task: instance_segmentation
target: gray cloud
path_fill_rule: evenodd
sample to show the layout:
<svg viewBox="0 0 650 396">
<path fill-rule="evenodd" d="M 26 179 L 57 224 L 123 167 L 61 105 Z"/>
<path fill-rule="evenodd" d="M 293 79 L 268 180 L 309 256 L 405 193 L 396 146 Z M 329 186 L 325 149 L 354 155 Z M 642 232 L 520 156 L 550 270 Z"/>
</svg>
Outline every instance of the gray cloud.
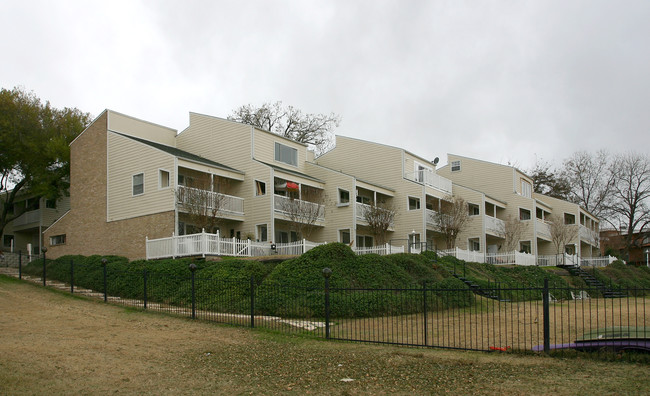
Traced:
<svg viewBox="0 0 650 396">
<path fill-rule="evenodd" d="M 20 84 L 59 106 L 73 106 L 97 114 L 106 107 L 179 129 L 185 127 L 189 110 L 223 116 L 241 104 L 280 100 L 309 112 L 336 112 L 344 118 L 339 134 L 400 146 L 428 158 L 442 157 L 448 152 L 527 167 L 538 157 L 558 161 L 579 149 L 594 150 L 605 147 L 615 151 L 634 150 L 648 152 L 650 116 L 649 71 L 650 3 L 642 0 L 614 2 L 596 0 L 527 2 L 391 1 L 252 1 L 236 2 L 184 1 L 148 2 L 116 1 L 101 3 L 75 1 L 49 2 L 41 1 L 7 2 L 0 6 L 0 34 L 11 39 L 0 42 L 0 50 L 7 56 L 0 66 L 0 84 L 7 89 Z"/>
</svg>

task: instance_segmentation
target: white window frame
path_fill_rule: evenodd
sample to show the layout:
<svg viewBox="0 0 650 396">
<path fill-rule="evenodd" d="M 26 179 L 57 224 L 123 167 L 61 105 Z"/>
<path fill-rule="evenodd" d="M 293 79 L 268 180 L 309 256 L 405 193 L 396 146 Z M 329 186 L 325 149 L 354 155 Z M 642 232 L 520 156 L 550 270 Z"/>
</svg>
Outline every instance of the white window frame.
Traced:
<svg viewBox="0 0 650 396">
<path fill-rule="evenodd" d="M 471 251 L 480 252 L 481 250 L 481 246 L 480 248 L 481 242 L 480 238 L 476 237 L 473 238 L 468 238 L 467 242 L 468 244 L 467 246 L 469 251 Z M 478 249 L 474 249 L 475 246 L 472 244 L 476 243 L 478 247 Z"/>
<path fill-rule="evenodd" d="M 50 246 L 65 245 L 66 243 L 66 234 L 61 234 L 59 235 L 55 235 L 50 237 Z"/>
<path fill-rule="evenodd" d="M 418 197 L 411 196 L 407 196 L 407 211 L 411 211 L 420 210 L 421 208 L 421 199 Z M 411 209 L 410 200 L 412 198 L 417 200 L 417 204 L 415 209 Z"/>
<path fill-rule="evenodd" d="M 479 205 L 472 203 L 468 203 L 468 209 L 472 209 L 474 208 L 478 209 L 478 213 L 474 213 L 474 210 L 472 210 L 472 213 L 468 213 L 470 217 L 473 216 L 478 216 L 481 214 L 480 209 L 480 205 Z"/>
<path fill-rule="evenodd" d="M 256 240 L 256 241 L 261 242 L 270 242 L 268 238 L 269 234 L 269 230 L 268 223 L 262 223 L 260 224 L 256 224 L 255 228 Z M 266 232 L 267 236 L 266 241 L 262 240 L 262 235 L 260 235 L 261 228 L 262 226 L 266 228 Z"/>
<path fill-rule="evenodd" d="M 255 179 L 254 184 L 254 196 L 258 197 L 260 196 L 264 196 L 268 194 L 266 186 L 267 183 L 263 181 Z M 264 186 L 264 192 L 260 194 L 258 192 L 258 183 Z"/>
<path fill-rule="evenodd" d="M 414 177 L 417 182 L 424 183 L 425 181 L 424 171 L 434 172 L 432 168 L 420 163 L 416 161 L 414 161 Z"/>
<path fill-rule="evenodd" d="M 519 207 L 519 220 L 522 221 L 528 221 L 533 219 L 532 215 L 532 211 L 530 209 L 522 207 Z M 529 215 L 529 218 L 527 219 L 523 219 L 522 216 L 522 210 L 527 211 L 528 211 Z"/>
<path fill-rule="evenodd" d="M 522 247 L 526 244 L 530 251 L 527 253 L 532 254 L 532 241 L 530 240 L 522 240 L 524 241 L 519 241 L 519 251 L 525 250 Z"/>
<path fill-rule="evenodd" d="M 350 191 L 342 188 L 337 188 L 338 194 L 337 201 L 338 199 L 337 206 L 349 206 L 351 197 Z M 341 199 L 341 193 L 342 191 L 347 192 L 348 196 L 348 201 L 346 202 L 342 202 Z"/>
<path fill-rule="evenodd" d="M 532 198 L 532 184 L 526 180 L 522 178 L 521 181 L 521 195 L 528 198 Z"/>
<path fill-rule="evenodd" d="M 168 189 L 172 187 L 171 180 L 172 180 L 171 176 L 172 172 L 168 170 L 163 168 L 159 168 L 158 171 L 159 178 L 159 182 L 158 186 L 159 190 Z M 163 186 L 163 172 L 167 172 L 167 187 Z"/>
<path fill-rule="evenodd" d="M 276 141 L 274 144 L 274 157 L 275 161 L 293 166 L 298 168 L 298 150 L 292 147 L 281 143 Z M 282 148 L 289 149 L 292 154 L 292 158 L 295 153 L 295 163 L 283 161 L 282 158 Z"/>
<path fill-rule="evenodd" d="M 337 236 L 338 234 L 338 242 L 343 243 L 350 244 L 352 241 L 352 233 L 350 228 L 346 228 L 342 229 L 338 229 Z M 342 232 L 347 232 L 349 235 L 350 242 L 344 242 L 342 239 Z"/>
<path fill-rule="evenodd" d="M 144 195 L 145 191 L 145 173 L 143 172 L 138 172 L 140 173 L 133 174 L 132 177 L 132 196 L 139 196 Z M 135 180 L 136 176 L 140 176 L 141 175 L 142 177 L 142 192 L 136 194 L 135 191 L 135 185 L 136 187 Z"/>
<path fill-rule="evenodd" d="M 457 161 L 451 161 L 450 166 L 451 171 L 454 172 L 461 171 L 461 161 L 459 160 L 455 160 Z"/>
</svg>

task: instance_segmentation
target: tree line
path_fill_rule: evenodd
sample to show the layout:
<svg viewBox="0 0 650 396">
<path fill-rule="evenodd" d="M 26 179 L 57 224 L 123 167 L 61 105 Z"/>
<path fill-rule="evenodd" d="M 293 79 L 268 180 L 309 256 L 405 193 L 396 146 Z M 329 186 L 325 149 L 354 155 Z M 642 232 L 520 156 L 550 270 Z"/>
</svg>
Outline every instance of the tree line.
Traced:
<svg viewBox="0 0 650 396">
<path fill-rule="evenodd" d="M 577 151 L 562 162 L 560 166 L 555 167 L 544 161 L 540 161 L 528 172 L 534 183 L 534 192 L 576 203 L 601 220 L 601 228 L 608 226 L 616 230 L 625 237 L 625 254 L 629 253 L 630 248 L 639 245 L 648 232 L 650 225 L 650 155 L 633 152 L 612 154 L 605 150 L 595 152 Z"/>
</svg>

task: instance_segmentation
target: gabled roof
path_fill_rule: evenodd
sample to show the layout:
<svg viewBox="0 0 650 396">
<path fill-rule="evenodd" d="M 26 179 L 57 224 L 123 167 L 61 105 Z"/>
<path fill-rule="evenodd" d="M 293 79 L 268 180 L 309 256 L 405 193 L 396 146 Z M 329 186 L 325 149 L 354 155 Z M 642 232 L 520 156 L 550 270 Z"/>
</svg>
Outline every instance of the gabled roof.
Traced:
<svg viewBox="0 0 650 396">
<path fill-rule="evenodd" d="M 117 132 L 111 131 L 111 132 L 144 144 L 162 151 L 174 156 L 190 161 L 210 166 L 221 168 L 221 169 L 237 173 L 244 174 L 244 172 L 238 170 L 230 167 L 205 158 L 188 152 L 174 147 L 169 146 L 132 136 L 127 135 Z"/>
</svg>

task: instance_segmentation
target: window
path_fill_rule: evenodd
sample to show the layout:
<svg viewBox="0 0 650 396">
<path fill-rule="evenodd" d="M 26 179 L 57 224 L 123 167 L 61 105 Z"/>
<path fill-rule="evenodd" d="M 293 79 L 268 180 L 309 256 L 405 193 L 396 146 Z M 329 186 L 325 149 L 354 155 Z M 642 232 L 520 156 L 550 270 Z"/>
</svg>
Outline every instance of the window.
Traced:
<svg viewBox="0 0 650 396">
<path fill-rule="evenodd" d="M 350 201 L 350 195 L 349 191 L 341 189 L 338 189 L 339 193 L 339 202 L 337 202 L 341 205 L 348 205 Z"/>
<path fill-rule="evenodd" d="M 477 238 L 473 238 L 468 240 L 468 247 L 470 251 L 480 251 L 480 240 Z"/>
<path fill-rule="evenodd" d="M 261 225 L 258 225 L 257 228 L 257 240 L 261 242 L 264 242 L 268 240 L 267 231 L 267 225 L 265 224 Z"/>
<path fill-rule="evenodd" d="M 521 208 L 520 209 L 520 220 L 530 220 L 531 218 L 531 211 L 527 209 Z"/>
<path fill-rule="evenodd" d="M 255 195 L 257 196 L 261 196 L 266 195 L 266 183 L 261 181 L 255 180 Z"/>
<path fill-rule="evenodd" d="M 480 214 L 480 208 L 479 206 L 475 204 L 469 203 L 468 206 L 469 212 L 469 216 L 476 216 Z"/>
<path fill-rule="evenodd" d="M 46 201 L 46 208 L 52 209 L 56 209 L 56 200 L 54 199 L 49 199 L 47 200 Z"/>
<path fill-rule="evenodd" d="M 531 246 L 531 242 L 529 241 L 521 241 L 520 244 L 520 252 L 522 253 L 526 253 L 531 254 L 532 251 Z"/>
<path fill-rule="evenodd" d="M 346 230 L 340 230 L 339 233 L 339 240 L 341 243 L 350 244 L 351 240 L 351 234 L 349 229 L 344 229 Z"/>
<path fill-rule="evenodd" d="M 451 170 L 452 172 L 456 171 L 460 171 L 461 169 L 461 161 L 457 160 L 459 161 L 452 161 L 451 164 Z"/>
<path fill-rule="evenodd" d="M 521 182 L 521 195 L 525 197 L 530 198 L 532 197 L 532 185 L 527 181 L 522 179 Z"/>
<path fill-rule="evenodd" d="M 575 224 L 575 215 L 567 213 L 565 213 L 564 216 L 564 223 L 569 225 L 570 224 Z"/>
<path fill-rule="evenodd" d="M 414 167 L 416 172 L 415 175 L 415 180 L 419 182 L 424 183 L 426 179 L 428 173 L 432 173 L 432 169 L 416 162 L 414 162 Z"/>
<path fill-rule="evenodd" d="M 12 235 L 4 235 L 3 240 L 3 246 L 6 247 L 11 248 L 13 245 L 14 240 L 14 236 Z"/>
<path fill-rule="evenodd" d="M 65 244 L 66 240 L 66 235 L 64 234 L 60 235 L 58 235 L 50 237 L 50 245 L 52 246 Z"/>
<path fill-rule="evenodd" d="M 281 162 L 285 163 L 290 165 L 297 166 L 297 149 L 286 146 L 276 142 L 275 145 L 275 160 Z"/>
<path fill-rule="evenodd" d="M 374 237 L 370 236 L 357 235 L 357 247 L 362 248 L 366 248 L 373 247 L 373 238 Z"/>
<path fill-rule="evenodd" d="M 420 209 L 420 199 L 415 197 L 410 197 L 409 195 L 408 200 L 408 210 L 416 210 Z"/>
<path fill-rule="evenodd" d="M 160 169 L 162 170 L 159 170 L 159 188 L 161 189 L 170 187 L 170 172 L 165 170 Z"/>
<path fill-rule="evenodd" d="M 40 207 L 40 198 L 31 198 L 26 201 L 27 209 L 29 211 L 34 210 L 38 210 Z"/>
<path fill-rule="evenodd" d="M 364 196 L 360 195 L 359 196 L 357 192 L 356 201 L 356 202 L 366 204 L 370 204 L 371 200 L 371 198 Z"/>
<path fill-rule="evenodd" d="M 134 196 L 138 195 L 142 195 L 144 192 L 144 175 L 145 174 L 141 173 L 139 174 L 133 175 L 132 191 L 132 193 Z"/>
</svg>

